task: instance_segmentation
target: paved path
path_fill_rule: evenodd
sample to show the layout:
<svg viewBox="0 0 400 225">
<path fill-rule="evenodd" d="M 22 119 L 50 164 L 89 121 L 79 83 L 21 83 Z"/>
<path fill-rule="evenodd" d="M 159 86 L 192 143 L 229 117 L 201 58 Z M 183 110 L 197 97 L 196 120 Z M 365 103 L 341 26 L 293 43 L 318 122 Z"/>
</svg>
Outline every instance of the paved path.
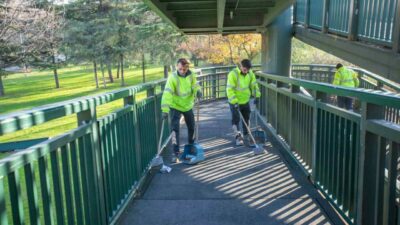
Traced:
<svg viewBox="0 0 400 225">
<path fill-rule="evenodd" d="M 172 164 L 173 171 L 169 174 L 157 174 L 154 178 L 143 197 L 134 201 L 127 209 L 120 222 L 121 225 L 227 225 L 274 224 L 333 224 L 321 206 L 327 204 L 312 185 L 307 181 L 306 177 L 284 160 L 277 147 L 270 143 L 266 148 L 268 152 L 260 156 L 253 156 L 250 148 L 234 146 L 230 122 L 229 108 L 225 102 L 216 102 L 202 105 L 200 123 L 200 143 L 206 150 L 207 160 L 197 165 L 191 166 L 180 164 Z M 186 143 L 186 129 L 182 127 L 182 143 Z M 330 207 L 324 207 L 328 212 Z M 164 160 L 169 162 L 169 158 Z"/>
</svg>

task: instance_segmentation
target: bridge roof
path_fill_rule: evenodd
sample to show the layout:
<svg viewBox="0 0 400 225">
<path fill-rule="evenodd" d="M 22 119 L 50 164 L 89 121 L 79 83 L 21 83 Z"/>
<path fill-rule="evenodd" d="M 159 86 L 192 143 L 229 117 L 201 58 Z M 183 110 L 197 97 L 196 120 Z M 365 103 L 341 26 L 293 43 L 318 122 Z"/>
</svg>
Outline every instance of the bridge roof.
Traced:
<svg viewBox="0 0 400 225">
<path fill-rule="evenodd" d="M 151 9 L 181 32 L 187 34 L 226 33 L 238 33 L 261 32 L 272 20 L 295 1 L 293 0 L 143 0 Z"/>
</svg>

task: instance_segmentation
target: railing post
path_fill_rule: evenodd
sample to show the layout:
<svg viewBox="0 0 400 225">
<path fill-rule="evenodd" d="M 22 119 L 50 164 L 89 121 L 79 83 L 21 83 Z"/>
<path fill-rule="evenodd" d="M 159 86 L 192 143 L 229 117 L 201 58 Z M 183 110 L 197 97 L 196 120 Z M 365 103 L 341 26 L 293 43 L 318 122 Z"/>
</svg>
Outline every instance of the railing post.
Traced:
<svg viewBox="0 0 400 225">
<path fill-rule="evenodd" d="M 306 0 L 305 3 L 305 12 L 304 27 L 307 28 L 309 27 L 310 15 L 310 0 Z"/>
<path fill-rule="evenodd" d="M 215 72 L 212 76 L 212 96 L 213 100 L 216 100 L 217 98 L 217 76 Z"/>
<path fill-rule="evenodd" d="M 349 29 L 348 40 L 354 41 L 357 40 L 358 32 L 358 28 L 359 2 L 358 0 L 351 0 L 350 2 L 349 19 L 349 23 L 348 25 Z"/>
<path fill-rule="evenodd" d="M 316 162 L 317 158 L 316 157 L 318 143 L 318 110 L 318 106 L 319 102 L 324 102 L 327 98 L 328 95 L 324 92 L 314 91 L 314 96 L 313 117 L 313 126 L 312 145 L 312 168 L 311 179 L 314 183 L 315 182 L 316 174 Z"/>
<path fill-rule="evenodd" d="M 395 17 L 393 26 L 392 41 L 392 46 L 393 50 L 395 53 L 399 53 L 400 49 L 400 1 L 398 0 L 397 3 L 395 13 Z"/>
<path fill-rule="evenodd" d="M 107 224 L 107 217 L 105 201 L 104 182 L 102 164 L 102 155 L 101 153 L 99 127 L 98 128 L 96 108 L 93 99 L 90 103 L 89 109 L 81 112 L 77 113 L 77 118 L 78 126 L 86 124 L 92 124 L 91 130 L 92 134 L 91 138 L 92 154 L 89 154 L 92 156 L 93 168 L 94 173 L 90 179 L 94 179 L 92 185 L 90 185 L 91 182 L 89 181 L 89 190 L 93 191 L 95 198 L 96 198 L 97 206 L 89 203 L 90 207 L 91 215 L 96 215 L 95 218 L 91 218 L 92 222 L 103 225 Z M 89 194 L 91 197 L 88 198 L 93 198 L 93 194 Z M 91 173 L 86 173 L 89 175 Z"/>
<path fill-rule="evenodd" d="M 259 106 L 258 107 L 260 115 L 265 117 L 266 105 L 267 104 L 266 87 L 265 88 L 264 84 L 259 84 L 261 94 Z M 261 76 L 257 79 L 260 81 L 264 83 L 265 82 L 265 78 Z"/>
<path fill-rule="evenodd" d="M 296 132 L 292 127 L 293 127 L 292 125 L 294 121 L 292 120 L 290 120 L 289 123 L 289 134 L 288 141 L 291 145 L 293 143 L 292 141 L 293 133 Z M 296 100 L 292 98 L 290 100 L 290 104 L 289 111 L 290 109 L 289 116 L 290 114 L 291 118 L 294 118 L 294 113 L 296 113 L 294 109 L 293 102 L 297 101 Z M 295 85 L 291 85 L 291 93 L 300 93 L 300 86 Z"/>
<path fill-rule="evenodd" d="M 133 106 L 133 117 L 134 137 L 130 137 L 135 139 L 135 154 L 136 160 L 137 166 L 136 164 L 137 172 L 137 177 L 140 177 L 142 172 L 141 152 L 140 133 L 139 135 L 140 130 L 138 124 L 138 116 L 136 104 L 135 99 L 135 95 L 129 95 L 131 96 L 124 97 L 124 106 L 128 106 L 129 105 Z"/>
<path fill-rule="evenodd" d="M 329 4 L 329 0 L 322 0 L 324 1 L 323 6 L 322 24 L 322 31 L 323 33 L 327 33 L 328 31 L 328 16 Z"/>
<path fill-rule="evenodd" d="M 357 213 L 356 224 L 369 225 L 376 225 L 380 224 L 381 214 L 379 213 L 383 206 L 382 198 L 383 199 L 385 160 L 385 155 L 386 143 L 384 139 L 375 134 L 368 131 L 366 127 L 368 120 L 375 119 L 384 119 L 384 106 L 375 105 L 370 103 L 362 102 L 360 130 L 360 146 L 358 172 L 358 184 Z"/>
<path fill-rule="evenodd" d="M 297 9 L 298 5 L 297 7 L 297 1 L 295 1 L 293 5 L 293 19 L 294 23 L 297 23 L 298 22 L 297 17 Z"/>
<path fill-rule="evenodd" d="M 159 140 L 160 135 L 162 135 L 163 134 L 159 134 L 160 128 L 160 123 L 159 112 L 157 106 L 158 102 L 158 98 L 156 94 L 155 93 L 155 89 L 157 88 L 153 84 L 151 88 L 147 90 L 147 97 L 154 97 L 154 113 L 155 119 L 154 117 L 155 123 L 155 127 L 158 129 L 155 132 L 156 136 L 156 140 Z M 158 152 L 158 149 L 157 150 Z"/>
<path fill-rule="evenodd" d="M 276 111 L 274 125 L 277 135 L 279 132 L 279 121 L 278 116 L 280 112 L 279 107 L 280 103 L 279 101 L 279 97 L 280 93 L 277 91 L 276 90 L 275 95 L 276 99 L 275 106 Z M 278 81 L 276 83 L 276 87 L 279 88 L 285 87 L 286 85 L 285 83 Z"/>
</svg>

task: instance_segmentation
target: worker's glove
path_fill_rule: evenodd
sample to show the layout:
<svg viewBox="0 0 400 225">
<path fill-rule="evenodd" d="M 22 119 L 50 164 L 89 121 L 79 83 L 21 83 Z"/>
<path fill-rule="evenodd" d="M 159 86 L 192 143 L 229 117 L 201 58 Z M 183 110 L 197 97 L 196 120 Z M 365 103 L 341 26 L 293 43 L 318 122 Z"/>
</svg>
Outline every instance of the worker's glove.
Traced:
<svg viewBox="0 0 400 225">
<path fill-rule="evenodd" d="M 196 95 L 198 99 L 201 99 L 202 97 L 203 96 L 201 91 L 199 89 L 197 92 L 197 95 Z"/>
<path fill-rule="evenodd" d="M 162 118 L 163 120 L 167 120 L 169 115 L 168 113 L 163 112 L 162 114 Z"/>
<path fill-rule="evenodd" d="M 256 106 L 257 105 L 259 101 L 258 98 L 255 98 L 253 102 Z"/>
<path fill-rule="evenodd" d="M 237 104 L 233 104 L 233 105 L 235 109 L 239 109 L 239 105 L 236 103 Z"/>
</svg>

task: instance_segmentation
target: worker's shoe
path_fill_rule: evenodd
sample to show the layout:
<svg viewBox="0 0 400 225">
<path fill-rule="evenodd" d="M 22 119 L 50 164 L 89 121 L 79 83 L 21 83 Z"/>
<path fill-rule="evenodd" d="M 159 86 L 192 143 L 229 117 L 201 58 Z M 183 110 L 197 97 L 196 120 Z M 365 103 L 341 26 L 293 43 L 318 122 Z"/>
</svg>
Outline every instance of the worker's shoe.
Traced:
<svg viewBox="0 0 400 225">
<path fill-rule="evenodd" d="M 236 146 L 240 146 L 244 145 L 243 138 L 241 134 L 240 133 L 236 135 L 235 140 Z"/>
<path fill-rule="evenodd" d="M 180 156 L 179 151 L 178 153 L 174 153 L 171 159 L 171 163 L 179 163 L 180 161 Z"/>
</svg>

